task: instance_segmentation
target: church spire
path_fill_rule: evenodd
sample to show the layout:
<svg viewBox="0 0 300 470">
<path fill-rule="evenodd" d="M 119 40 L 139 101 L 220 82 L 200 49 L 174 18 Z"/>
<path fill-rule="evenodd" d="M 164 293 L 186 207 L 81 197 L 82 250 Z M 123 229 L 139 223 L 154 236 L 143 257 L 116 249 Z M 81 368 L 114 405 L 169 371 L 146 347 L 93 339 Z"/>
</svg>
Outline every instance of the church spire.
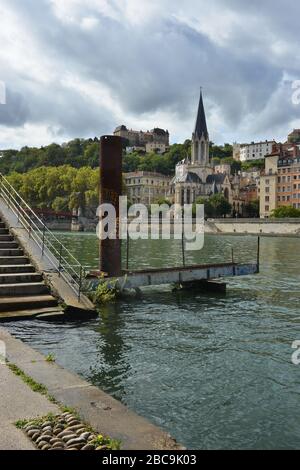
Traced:
<svg viewBox="0 0 300 470">
<path fill-rule="evenodd" d="M 202 88 L 201 87 L 200 95 L 200 99 L 198 108 L 198 112 L 196 122 L 194 134 L 200 140 L 203 134 L 206 140 L 208 140 L 208 133 L 205 114 L 203 102 L 202 92 Z"/>
</svg>

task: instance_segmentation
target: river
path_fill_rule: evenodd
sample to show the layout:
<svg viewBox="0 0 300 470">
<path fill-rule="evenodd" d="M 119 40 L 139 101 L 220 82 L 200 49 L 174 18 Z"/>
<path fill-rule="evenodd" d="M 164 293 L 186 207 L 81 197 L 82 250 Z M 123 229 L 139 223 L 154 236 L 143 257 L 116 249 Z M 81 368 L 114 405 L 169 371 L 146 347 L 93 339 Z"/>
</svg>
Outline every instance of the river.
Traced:
<svg viewBox="0 0 300 470">
<path fill-rule="evenodd" d="M 269 237 L 261 240 L 261 271 L 259 275 L 230 280 L 226 294 L 200 294 L 193 292 L 172 292 L 168 289 L 147 289 L 141 299 L 128 298 L 103 307 L 97 319 L 81 322 L 54 323 L 38 321 L 16 322 L 5 324 L 12 333 L 45 354 L 53 353 L 58 363 L 76 372 L 90 382 L 111 394 L 132 409 L 168 431 L 188 448 L 201 449 L 295 449 L 300 447 L 300 367 L 292 363 L 292 343 L 300 338 L 300 239 Z M 206 236 L 204 249 L 199 252 L 187 252 L 187 263 L 230 261 L 232 246 L 236 261 L 255 261 L 257 238 L 246 236 Z M 180 243 L 167 241 L 135 241 L 130 245 L 130 267 L 135 268 L 179 265 L 181 261 Z M 85 265 L 96 267 L 98 260 L 98 243 L 94 234 L 60 233 L 59 237 L 80 260 Z"/>
</svg>

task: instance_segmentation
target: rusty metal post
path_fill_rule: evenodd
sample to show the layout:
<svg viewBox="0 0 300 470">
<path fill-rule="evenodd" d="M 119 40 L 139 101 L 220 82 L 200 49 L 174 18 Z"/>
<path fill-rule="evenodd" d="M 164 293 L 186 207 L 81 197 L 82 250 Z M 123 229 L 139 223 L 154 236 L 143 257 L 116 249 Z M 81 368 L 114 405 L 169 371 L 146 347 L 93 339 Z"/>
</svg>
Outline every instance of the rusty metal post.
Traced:
<svg viewBox="0 0 300 470">
<path fill-rule="evenodd" d="M 110 239 L 100 240 L 100 271 L 107 274 L 109 277 L 120 276 L 122 271 L 121 266 L 121 241 L 119 238 L 119 198 L 122 193 L 122 138 L 115 136 L 102 136 L 100 142 L 100 204 L 112 204 L 115 208 L 117 220 L 116 227 L 116 239 Z"/>
<path fill-rule="evenodd" d="M 258 236 L 258 240 L 257 253 L 257 273 L 261 272 L 260 271 L 260 236 Z"/>
</svg>

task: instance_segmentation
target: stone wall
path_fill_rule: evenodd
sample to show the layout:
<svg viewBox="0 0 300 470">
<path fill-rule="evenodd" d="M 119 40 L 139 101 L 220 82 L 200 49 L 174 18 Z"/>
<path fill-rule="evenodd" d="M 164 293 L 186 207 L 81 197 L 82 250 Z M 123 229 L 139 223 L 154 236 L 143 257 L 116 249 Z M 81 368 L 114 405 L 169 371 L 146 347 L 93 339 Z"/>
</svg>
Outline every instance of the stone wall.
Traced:
<svg viewBox="0 0 300 470">
<path fill-rule="evenodd" d="M 209 219 L 205 224 L 205 233 L 226 234 L 246 234 L 288 236 L 300 236 L 300 219 Z"/>
</svg>

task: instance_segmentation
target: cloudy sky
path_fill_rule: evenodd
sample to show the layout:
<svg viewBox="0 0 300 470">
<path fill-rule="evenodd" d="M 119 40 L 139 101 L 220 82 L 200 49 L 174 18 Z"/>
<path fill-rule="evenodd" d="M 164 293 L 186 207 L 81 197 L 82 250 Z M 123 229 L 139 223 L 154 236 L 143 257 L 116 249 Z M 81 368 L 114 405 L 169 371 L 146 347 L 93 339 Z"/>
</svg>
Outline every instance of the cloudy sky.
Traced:
<svg viewBox="0 0 300 470">
<path fill-rule="evenodd" d="M 54 141 L 60 143 L 75 137 L 93 137 L 112 132 L 117 125 L 124 123 L 129 127 L 146 130 L 157 126 L 169 129 L 172 142 L 180 142 L 190 137 L 194 125 L 200 85 L 203 86 L 208 125 L 211 139 L 217 143 L 272 138 L 283 139 L 293 127 L 300 127 L 300 105 L 292 102 L 292 80 L 300 80 L 300 34 L 299 30 L 300 4 L 295 0 L 196 0 L 0 0 L 0 81 L 6 85 L 6 104 L 0 104 L 0 148 L 18 148 L 24 145 L 45 145 Z"/>
</svg>

